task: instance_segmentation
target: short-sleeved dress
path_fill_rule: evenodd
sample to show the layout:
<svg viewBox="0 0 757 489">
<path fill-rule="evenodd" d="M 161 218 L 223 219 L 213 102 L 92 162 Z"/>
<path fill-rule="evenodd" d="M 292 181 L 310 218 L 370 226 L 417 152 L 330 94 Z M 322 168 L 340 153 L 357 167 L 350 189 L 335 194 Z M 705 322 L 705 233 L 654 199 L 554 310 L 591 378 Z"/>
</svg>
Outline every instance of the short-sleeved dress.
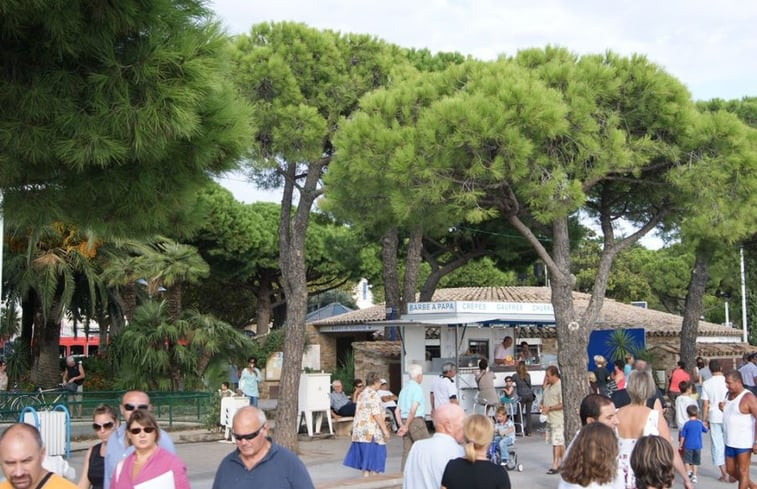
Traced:
<svg viewBox="0 0 757 489">
<path fill-rule="evenodd" d="M 382 403 L 377 391 L 367 386 L 359 396 L 353 421 L 352 442 L 343 462 L 343 465 L 365 471 L 378 472 L 384 472 L 386 461 L 386 441 L 382 430 L 374 418 L 375 414 L 383 418 L 384 414 Z"/>
<path fill-rule="evenodd" d="M 633 471 L 630 465 L 631 454 L 638 440 L 637 438 L 623 438 L 619 437 L 618 474 L 619 480 L 623 481 L 625 489 L 636 489 L 635 479 Z M 653 435 L 659 435 L 658 424 L 659 414 L 658 410 L 650 409 L 646 423 L 643 429 L 642 436 Z"/>
</svg>

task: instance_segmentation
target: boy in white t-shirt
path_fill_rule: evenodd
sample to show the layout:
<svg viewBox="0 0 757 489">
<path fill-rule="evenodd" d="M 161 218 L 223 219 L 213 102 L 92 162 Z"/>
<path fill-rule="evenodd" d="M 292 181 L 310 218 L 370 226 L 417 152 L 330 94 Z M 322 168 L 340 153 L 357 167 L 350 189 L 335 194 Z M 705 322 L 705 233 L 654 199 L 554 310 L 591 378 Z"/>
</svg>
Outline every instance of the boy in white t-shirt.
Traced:
<svg viewBox="0 0 757 489">
<path fill-rule="evenodd" d="M 509 447 L 515 443 L 515 429 L 513 421 L 508 417 L 506 409 L 503 405 L 497 408 L 495 413 L 494 436 L 494 441 L 498 443 L 501 460 L 501 465 L 506 465 L 509 457 Z"/>
<path fill-rule="evenodd" d="M 681 381 L 679 384 L 680 394 L 676 399 L 675 405 L 676 413 L 676 425 L 679 431 L 689 419 L 689 415 L 687 413 L 688 406 L 697 404 L 696 400 L 694 400 L 692 396 L 693 390 L 693 385 L 687 381 Z"/>
</svg>

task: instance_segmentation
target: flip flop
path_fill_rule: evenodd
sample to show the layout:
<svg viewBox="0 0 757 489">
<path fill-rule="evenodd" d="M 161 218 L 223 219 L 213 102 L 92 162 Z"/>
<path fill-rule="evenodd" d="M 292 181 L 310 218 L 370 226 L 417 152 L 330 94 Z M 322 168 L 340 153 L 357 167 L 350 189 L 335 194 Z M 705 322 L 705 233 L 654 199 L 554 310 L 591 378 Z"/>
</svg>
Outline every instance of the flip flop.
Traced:
<svg viewBox="0 0 757 489">
<path fill-rule="evenodd" d="M 553 474 L 557 474 L 559 470 L 550 468 L 546 473 L 551 475 Z"/>
</svg>

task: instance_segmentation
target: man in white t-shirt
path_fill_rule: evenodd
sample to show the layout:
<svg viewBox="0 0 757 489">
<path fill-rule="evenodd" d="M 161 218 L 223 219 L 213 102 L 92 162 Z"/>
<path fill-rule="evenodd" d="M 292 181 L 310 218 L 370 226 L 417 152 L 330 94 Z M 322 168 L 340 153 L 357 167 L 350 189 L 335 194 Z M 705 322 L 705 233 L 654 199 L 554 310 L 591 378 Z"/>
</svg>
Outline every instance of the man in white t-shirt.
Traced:
<svg viewBox="0 0 757 489">
<path fill-rule="evenodd" d="M 513 338 L 510 336 L 505 336 L 500 344 L 495 347 L 494 356 L 494 363 L 500 365 L 506 364 L 508 355 L 512 360 L 513 352 Z"/>
<path fill-rule="evenodd" d="M 396 402 L 398 397 L 389 390 L 388 382 L 385 378 L 380 379 L 381 385 L 377 393 L 382 402 L 382 407 L 390 412 L 394 431 L 396 431 L 401 423 L 401 420 L 398 419 L 398 414 L 396 410 L 397 406 Z"/>
<path fill-rule="evenodd" d="M 721 370 L 720 360 L 712 359 L 709 363 L 709 369 L 712 374 L 710 378 L 704 381 L 702 385 L 702 421 L 708 429 L 711 440 L 711 453 L 713 464 L 719 468 L 721 473 L 720 481 L 725 482 L 734 482 L 726 472 L 725 459 L 725 451 L 723 427 L 723 413 L 719 408 L 719 403 L 725 400 L 728 390 L 725 382 L 725 378 Z"/>
<path fill-rule="evenodd" d="M 459 405 L 457 388 L 455 383 L 456 367 L 453 363 L 447 362 L 442 367 L 442 374 L 434 379 L 430 396 L 432 417 L 435 410 L 441 406 L 450 403 Z"/>
</svg>

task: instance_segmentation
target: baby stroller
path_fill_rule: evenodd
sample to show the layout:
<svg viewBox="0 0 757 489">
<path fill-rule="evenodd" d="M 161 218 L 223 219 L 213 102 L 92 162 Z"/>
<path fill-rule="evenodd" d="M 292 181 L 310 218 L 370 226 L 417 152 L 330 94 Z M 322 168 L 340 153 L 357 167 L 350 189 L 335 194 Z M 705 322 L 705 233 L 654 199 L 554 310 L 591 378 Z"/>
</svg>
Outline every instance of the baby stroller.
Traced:
<svg viewBox="0 0 757 489">
<path fill-rule="evenodd" d="M 519 463 L 517 454 L 512 445 L 508 449 L 508 455 L 506 463 L 504 466 L 508 471 L 515 470 L 522 472 L 523 470 L 523 465 Z M 500 451 L 498 440 L 493 440 L 487 450 L 487 459 L 493 463 L 498 465 L 502 465 L 502 457 Z"/>
</svg>

